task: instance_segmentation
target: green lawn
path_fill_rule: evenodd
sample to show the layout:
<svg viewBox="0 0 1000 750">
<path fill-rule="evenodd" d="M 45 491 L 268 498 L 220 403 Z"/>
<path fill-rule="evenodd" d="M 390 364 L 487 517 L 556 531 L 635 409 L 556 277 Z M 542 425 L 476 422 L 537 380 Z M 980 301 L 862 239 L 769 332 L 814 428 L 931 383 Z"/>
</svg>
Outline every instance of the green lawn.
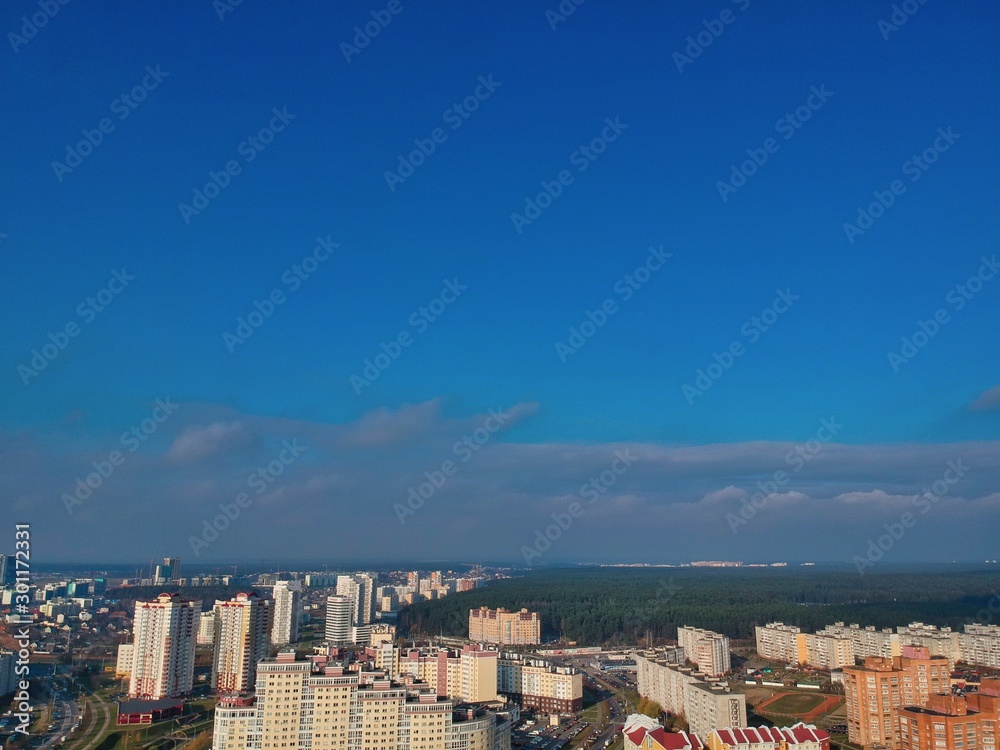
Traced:
<svg viewBox="0 0 1000 750">
<path fill-rule="evenodd" d="M 794 715 L 805 714 L 823 703 L 827 696 L 802 693 L 795 693 L 782 696 L 762 709 L 763 713 L 772 713 Z"/>
</svg>

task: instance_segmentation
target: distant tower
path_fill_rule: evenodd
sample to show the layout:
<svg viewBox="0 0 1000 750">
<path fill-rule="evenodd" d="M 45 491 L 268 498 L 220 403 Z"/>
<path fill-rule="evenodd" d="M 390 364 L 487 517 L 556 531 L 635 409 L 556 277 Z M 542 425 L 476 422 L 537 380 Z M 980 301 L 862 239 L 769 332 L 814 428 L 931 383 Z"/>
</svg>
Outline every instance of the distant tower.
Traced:
<svg viewBox="0 0 1000 750">
<path fill-rule="evenodd" d="M 325 633 L 325 640 L 334 646 L 342 646 L 350 644 L 352 640 L 351 636 L 354 611 L 354 602 L 351 597 L 339 595 L 327 597 Z"/>
<path fill-rule="evenodd" d="M 273 589 L 274 603 L 274 622 L 271 634 L 271 643 L 275 645 L 284 645 L 298 641 L 298 634 L 300 599 L 302 587 L 300 581 L 277 581 Z"/>
</svg>

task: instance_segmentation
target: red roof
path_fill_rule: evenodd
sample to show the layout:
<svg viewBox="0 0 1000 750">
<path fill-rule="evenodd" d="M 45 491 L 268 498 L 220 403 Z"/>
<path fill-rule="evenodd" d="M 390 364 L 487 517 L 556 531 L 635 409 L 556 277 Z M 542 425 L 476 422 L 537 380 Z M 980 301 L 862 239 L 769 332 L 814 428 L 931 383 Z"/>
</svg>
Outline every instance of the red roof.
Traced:
<svg viewBox="0 0 1000 750">
<path fill-rule="evenodd" d="M 704 746 L 697 735 L 684 732 L 668 732 L 660 726 L 650 730 L 640 727 L 626 734 L 634 745 L 641 745 L 644 739 L 648 736 L 665 750 L 703 750 Z"/>
<path fill-rule="evenodd" d="M 725 744 L 731 746 L 754 744 L 778 744 L 784 741 L 791 745 L 806 743 L 824 742 L 829 740 L 829 733 L 801 722 L 790 727 L 783 728 L 769 727 L 729 728 L 717 730 L 718 737 Z"/>
</svg>

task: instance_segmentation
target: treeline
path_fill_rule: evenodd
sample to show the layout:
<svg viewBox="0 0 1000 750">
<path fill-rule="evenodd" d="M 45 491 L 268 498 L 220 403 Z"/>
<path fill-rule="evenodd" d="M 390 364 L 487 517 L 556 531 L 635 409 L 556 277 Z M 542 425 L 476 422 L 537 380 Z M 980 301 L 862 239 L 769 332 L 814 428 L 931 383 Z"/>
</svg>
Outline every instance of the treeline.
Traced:
<svg viewBox="0 0 1000 750">
<path fill-rule="evenodd" d="M 808 568 L 561 569 L 534 573 L 481 588 L 404 608 L 400 614 L 401 631 L 413 635 L 467 635 L 469 608 L 484 606 L 516 610 L 523 607 L 542 614 L 544 640 L 560 638 L 586 645 L 635 645 L 649 636 L 654 644 L 675 638 L 679 624 L 711 629 L 737 639 L 753 639 L 755 626 L 777 620 L 812 631 L 837 621 L 890 628 L 916 621 L 960 628 L 965 622 L 982 621 L 983 610 L 1000 599 L 1000 572 L 955 568 L 928 572 L 872 571 L 861 577 L 853 567 L 838 569 Z"/>
</svg>

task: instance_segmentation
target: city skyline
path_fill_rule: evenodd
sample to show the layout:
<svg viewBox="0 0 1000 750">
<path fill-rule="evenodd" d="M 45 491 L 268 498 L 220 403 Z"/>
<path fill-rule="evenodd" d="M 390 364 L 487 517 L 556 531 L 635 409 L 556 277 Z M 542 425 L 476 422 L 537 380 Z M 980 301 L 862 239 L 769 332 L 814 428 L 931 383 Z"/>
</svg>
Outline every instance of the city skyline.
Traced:
<svg viewBox="0 0 1000 750">
<path fill-rule="evenodd" d="M 996 5 L 918 5 L 899 22 L 891 2 L 816 8 L 735 0 L 679 9 L 641 1 L 624 10 L 585 2 L 566 15 L 555 2 L 440 9 L 403 0 L 395 5 L 306 3 L 293 12 L 246 3 L 138 7 L 128 20 L 69 4 L 29 34 L 20 8 L 5 13 L 7 69 L 0 91 L 19 106 L 0 148 L 12 177 L 0 187 L 1 310 L 5 319 L 0 408 L 0 521 L 31 524 L 35 560 L 129 562 L 172 553 L 191 564 L 265 558 L 494 561 L 538 567 L 581 562 L 674 562 L 709 558 L 845 563 L 863 575 L 875 565 L 993 559 L 1000 507 L 1000 374 L 995 325 L 1000 306 L 995 213 L 998 187 Z"/>
</svg>

